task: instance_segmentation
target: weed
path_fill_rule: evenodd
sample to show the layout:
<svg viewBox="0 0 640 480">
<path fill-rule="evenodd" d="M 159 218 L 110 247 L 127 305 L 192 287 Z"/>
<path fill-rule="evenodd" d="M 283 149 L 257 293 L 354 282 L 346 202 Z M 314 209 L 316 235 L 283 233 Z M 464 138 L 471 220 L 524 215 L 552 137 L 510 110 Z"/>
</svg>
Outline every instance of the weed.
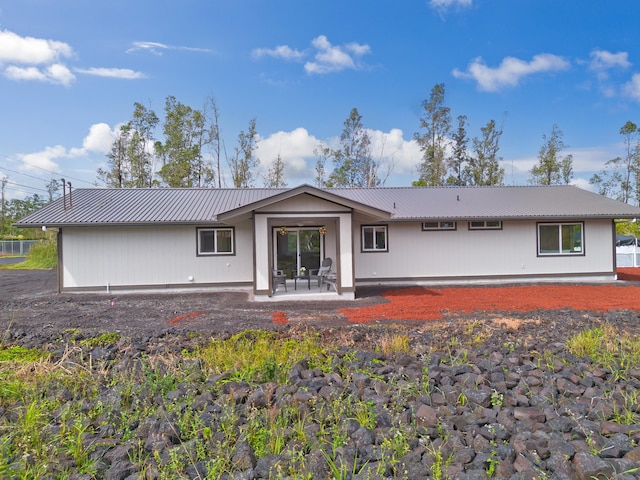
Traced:
<svg viewBox="0 0 640 480">
<path fill-rule="evenodd" d="M 109 333 L 104 333 L 96 337 L 91 338 L 83 340 L 80 343 L 81 346 L 90 347 L 102 347 L 110 345 L 114 345 L 120 337 L 120 334 L 116 332 L 107 332 Z"/>
<path fill-rule="evenodd" d="M 620 331 L 614 326 L 610 324 L 605 325 L 580 332 L 568 339 L 567 345 L 570 352 L 577 357 L 587 356 L 612 372 L 615 381 L 625 379 L 627 371 L 640 363 L 640 338 Z"/>
<path fill-rule="evenodd" d="M 245 331 L 225 340 L 213 340 L 206 345 L 197 349 L 191 355 L 202 360 L 205 366 L 214 373 L 232 372 L 231 379 L 236 380 L 260 382 L 277 381 L 285 382 L 287 374 L 294 364 L 307 357 L 310 363 L 323 363 L 325 355 L 317 336 L 307 335 L 301 340 L 297 340 L 288 338 L 280 339 L 274 333 L 263 331 Z"/>
<path fill-rule="evenodd" d="M 488 477 L 492 477 L 495 475 L 499 461 L 497 457 L 497 453 L 496 450 L 492 450 L 489 457 L 486 462 L 487 463 L 487 467 L 485 471 Z"/>
<path fill-rule="evenodd" d="M 453 458 L 453 452 L 445 459 L 443 453 L 444 443 L 436 447 L 433 443 L 429 443 L 426 447 L 427 453 L 432 457 L 433 461 L 429 468 L 431 476 L 434 480 L 444 480 L 446 478 L 446 469 L 451 465 Z"/>
<path fill-rule="evenodd" d="M 409 338 L 407 334 L 387 334 L 381 337 L 379 341 L 379 345 L 380 349 L 385 356 L 390 356 L 394 354 L 403 353 L 409 353 Z"/>
<path fill-rule="evenodd" d="M 360 426 L 364 427 L 370 430 L 374 429 L 376 425 L 375 403 L 372 401 L 364 402 L 360 401 L 356 402 L 353 408 L 356 420 Z"/>
<path fill-rule="evenodd" d="M 31 349 L 19 346 L 12 346 L 7 348 L 0 348 L 0 362 L 14 362 L 19 363 L 30 362 L 34 362 L 48 357 L 48 355 L 38 349 L 33 348 Z"/>
<path fill-rule="evenodd" d="M 30 269 L 39 270 L 56 268 L 58 259 L 56 240 L 50 240 L 37 243 L 32 246 L 24 262 L 8 265 L 7 268 L 12 269 Z"/>
<path fill-rule="evenodd" d="M 495 407 L 502 407 L 504 402 L 504 395 L 496 390 L 494 389 L 491 395 L 491 405 Z"/>
</svg>

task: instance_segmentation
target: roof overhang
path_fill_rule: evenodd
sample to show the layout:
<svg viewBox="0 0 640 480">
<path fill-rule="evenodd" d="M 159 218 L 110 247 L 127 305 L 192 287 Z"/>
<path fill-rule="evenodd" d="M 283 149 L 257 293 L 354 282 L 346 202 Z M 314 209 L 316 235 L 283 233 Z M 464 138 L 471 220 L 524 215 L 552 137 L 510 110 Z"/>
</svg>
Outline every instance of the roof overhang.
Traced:
<svg viewBox="0 0 640 480">
<path fill-rule="evenodd" d="M 312 186 L 306 184 L 290 189 L 264 199 L 244 205 L 234 209 L 218 214 L 217 220 L 221 222 L 229 221 L 250 214 L 256 210 L 267 207 L 276 203 L 293 198 L 300 195 L 310 195 L 323 200 L 337 204 L 358 212 L 364 213 L 371 216 L 386 220 L 392 218 L 392 212 L 376 208 Z"/>
</svg>

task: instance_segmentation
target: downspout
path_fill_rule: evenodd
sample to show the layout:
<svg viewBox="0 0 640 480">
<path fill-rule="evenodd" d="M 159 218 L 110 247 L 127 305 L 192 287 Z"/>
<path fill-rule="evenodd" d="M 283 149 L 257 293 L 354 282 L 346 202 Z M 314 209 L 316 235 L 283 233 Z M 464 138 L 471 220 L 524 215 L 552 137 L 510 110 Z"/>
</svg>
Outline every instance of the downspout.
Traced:
<svg viewBox="0 0 640 480">
<path fill-rule="evenodd" d="M 63 282 L 63 265 L 62 244 L 63 240 L 62 239 L 62 227 L 58 229 L 57 238 L 57 250 L 58 248 L 57 254 L 58 258 L 57 285 L 58 294 L 62 293 L 64 287 Z"/>
</svg>

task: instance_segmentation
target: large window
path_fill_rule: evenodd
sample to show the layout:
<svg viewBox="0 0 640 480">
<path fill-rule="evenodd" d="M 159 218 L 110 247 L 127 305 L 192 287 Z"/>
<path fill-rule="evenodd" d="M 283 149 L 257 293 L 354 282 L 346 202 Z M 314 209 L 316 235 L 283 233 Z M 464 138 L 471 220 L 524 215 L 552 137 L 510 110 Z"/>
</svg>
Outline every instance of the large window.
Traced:
<svg viewBox="0 0 640 480">
<path fill-rule="evenodd" d="M 197 255 L 234 255 L 234 232 L 233 228 L 197 228 Z"/>
<path fill-rule="evenodd" d="M 387 226 L 362 226 L 362 252 L 384 252 L 388 251 L 387 232 Z"/>
<path fill-rule="evenodd" d="M 538 255 L 542 256 L 549 255 L 584 255 L 584 244 L 583 223 L 538 223 Z"/>
</svg>

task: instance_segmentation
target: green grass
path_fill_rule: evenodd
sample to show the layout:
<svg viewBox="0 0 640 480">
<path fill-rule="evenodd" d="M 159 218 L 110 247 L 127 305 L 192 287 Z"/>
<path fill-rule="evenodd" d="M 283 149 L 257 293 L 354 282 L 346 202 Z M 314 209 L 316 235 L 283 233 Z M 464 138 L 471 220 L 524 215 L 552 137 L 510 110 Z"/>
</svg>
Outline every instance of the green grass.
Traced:
<svg viewBox="0 0 640 480">
<path fill-rule="evenodd" d="M 231 379 L 251 382 L 284 381 L 287 374 L 295 364 L 304 358 L 311 364 L 319 365 L 326 361 L 326 356 L 317 336 L 308 334 L 299 339 L 285 338 L 278 338 L 276 334 L 264 331 L 246 331 L 224 340 L 215 339 L 195 351 L 191 355 L 202 360 L 206 368 L 213 373 L 231 372 Z"/>
<path fill-rule="evenodd" d="M 627 370 L 640 366 L 640 338 L 626 334 L 609 323 L 604 325 L 580 332 L 568 339 L 567 346 L 570 352 L 577 357 L 587 356 L 605 368 L 610 370 L 614 375 L 623 377 Z"/>
<path fill-rule="evenodd" d="M 58 256 L 57 249 L 57 245 L 55 241 L 45 241 L 34 245 L 33 245 L 28 253 L 24 262 L 14 264 L 6 265 L 5 268 L 10 269 L 23 269 L 34 270 L 51 269 L 57 267 Z"/>
</svg>

